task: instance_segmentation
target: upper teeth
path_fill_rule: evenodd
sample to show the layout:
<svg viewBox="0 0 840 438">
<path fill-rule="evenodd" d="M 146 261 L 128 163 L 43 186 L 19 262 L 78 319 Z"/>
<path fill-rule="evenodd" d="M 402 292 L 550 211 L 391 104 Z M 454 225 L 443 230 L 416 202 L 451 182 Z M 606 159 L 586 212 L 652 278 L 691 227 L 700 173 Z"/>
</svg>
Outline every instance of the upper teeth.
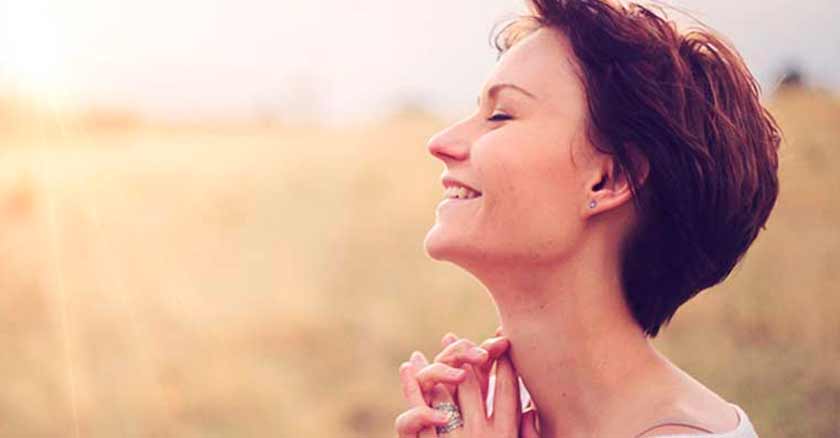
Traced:
<svg viewBox="0 0 840 438">
<path fill-rule="evenodd" d="M 451 186 L 446 188 L 445 193 L 445 197 L 450 198 L 466 199 L 473 198 L 479 196 L 477 192 L 461 186 Z"/>
</svg>

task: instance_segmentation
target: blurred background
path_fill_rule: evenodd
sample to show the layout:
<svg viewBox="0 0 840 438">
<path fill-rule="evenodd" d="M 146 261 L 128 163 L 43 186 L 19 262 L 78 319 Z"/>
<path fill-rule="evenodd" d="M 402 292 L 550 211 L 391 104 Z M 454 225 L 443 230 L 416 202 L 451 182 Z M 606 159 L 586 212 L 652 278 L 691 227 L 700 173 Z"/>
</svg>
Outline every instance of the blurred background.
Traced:
<svg viewBox="0 0 840 438">
<path fill-rule="evenodd" d="M 393 420 L 404 408 L 396 370 L 415 348 L 434 356 L 445 331 L 480 340 L 492 335 L 498 323 L 483 286 L 454 265 L 430 260 L 421 243 L 434 222 L 442 164 L 426 152 L 428 137 L 474 110 L 475 99 L 497 58 L 488 38 L 493 25 L 524 9 L 516 0 L 478 0 L 407 2 L 164 0 L 0 0 L 0 377 L 0 437 L 393 437 Z M 765 100 L 787 135 L 780 151 L 781 196 L 766 228 L 728 280 L 685 304 L 654 341 L 663 353 L 711 389 L 745 409 L 761 437 L 840 437 L 840 261 L 840 32 L 834 22 L 840 9 L 834 0 L 694 1 L 671 2 L 730 38 L 761 83 Z"/>
</svg>

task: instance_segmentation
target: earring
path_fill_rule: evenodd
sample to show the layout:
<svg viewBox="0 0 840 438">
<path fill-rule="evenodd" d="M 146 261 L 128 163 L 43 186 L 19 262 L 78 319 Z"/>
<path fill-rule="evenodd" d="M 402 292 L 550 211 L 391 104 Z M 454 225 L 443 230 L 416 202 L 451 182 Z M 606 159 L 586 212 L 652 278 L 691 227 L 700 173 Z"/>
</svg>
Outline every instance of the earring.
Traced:
<svg viewBox="0 0 840 438">
<path fill-rule="evenodd" d="M 595 207 L 597 202 L 594 200 L 593 200 L 589 203 L 589 207 L 592 208 L 594 208 Z"/>
</svg>

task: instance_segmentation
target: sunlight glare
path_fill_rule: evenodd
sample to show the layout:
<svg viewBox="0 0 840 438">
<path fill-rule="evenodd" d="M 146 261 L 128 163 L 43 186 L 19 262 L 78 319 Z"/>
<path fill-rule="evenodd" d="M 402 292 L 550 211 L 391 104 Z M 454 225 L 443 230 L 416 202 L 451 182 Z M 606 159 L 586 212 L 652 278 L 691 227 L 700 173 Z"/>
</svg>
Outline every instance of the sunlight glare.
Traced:
<svg viewBox="0 0 840 438">
<path fill-rule="evenodd" d="M 59 48 L 60 40 L 57 25 L 46 1 L 27 0 L 25 1 L 11 1 L 6 5 L 5 18 L 2 32 L 6 33 L 7 55 L 3 63 L 10 80 L 23 92 L 34 97 L 42 97 L 61 101 L 66 73 Z"/>
</svg>

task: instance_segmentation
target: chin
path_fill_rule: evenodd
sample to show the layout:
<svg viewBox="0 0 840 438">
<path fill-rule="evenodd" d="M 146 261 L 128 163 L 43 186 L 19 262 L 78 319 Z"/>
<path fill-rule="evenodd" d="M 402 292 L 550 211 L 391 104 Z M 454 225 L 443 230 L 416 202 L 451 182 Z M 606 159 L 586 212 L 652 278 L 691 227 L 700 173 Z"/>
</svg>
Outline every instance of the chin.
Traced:
<svg viewBox="0 0 840 438">
<path fill-rule="evenodd" d="M 446 239 L 441 230 L 438 230 L 438 225 L 436 224 L 425 236 L 423 244 L 426 255 L 435 260 L 441 261 L 446 260 L 447 246 Z"/>
<path fill-rule="evenodd" d="M 467 244 L 460 239 L 460 236 L 450 235 L 436 224 L 426 235 L 423 244 L 426 255 L 431 258 L 438 261 L 449 261 L 458 264 L 457 261 L 467 257 L 472 250 Z"/>
</svg>

